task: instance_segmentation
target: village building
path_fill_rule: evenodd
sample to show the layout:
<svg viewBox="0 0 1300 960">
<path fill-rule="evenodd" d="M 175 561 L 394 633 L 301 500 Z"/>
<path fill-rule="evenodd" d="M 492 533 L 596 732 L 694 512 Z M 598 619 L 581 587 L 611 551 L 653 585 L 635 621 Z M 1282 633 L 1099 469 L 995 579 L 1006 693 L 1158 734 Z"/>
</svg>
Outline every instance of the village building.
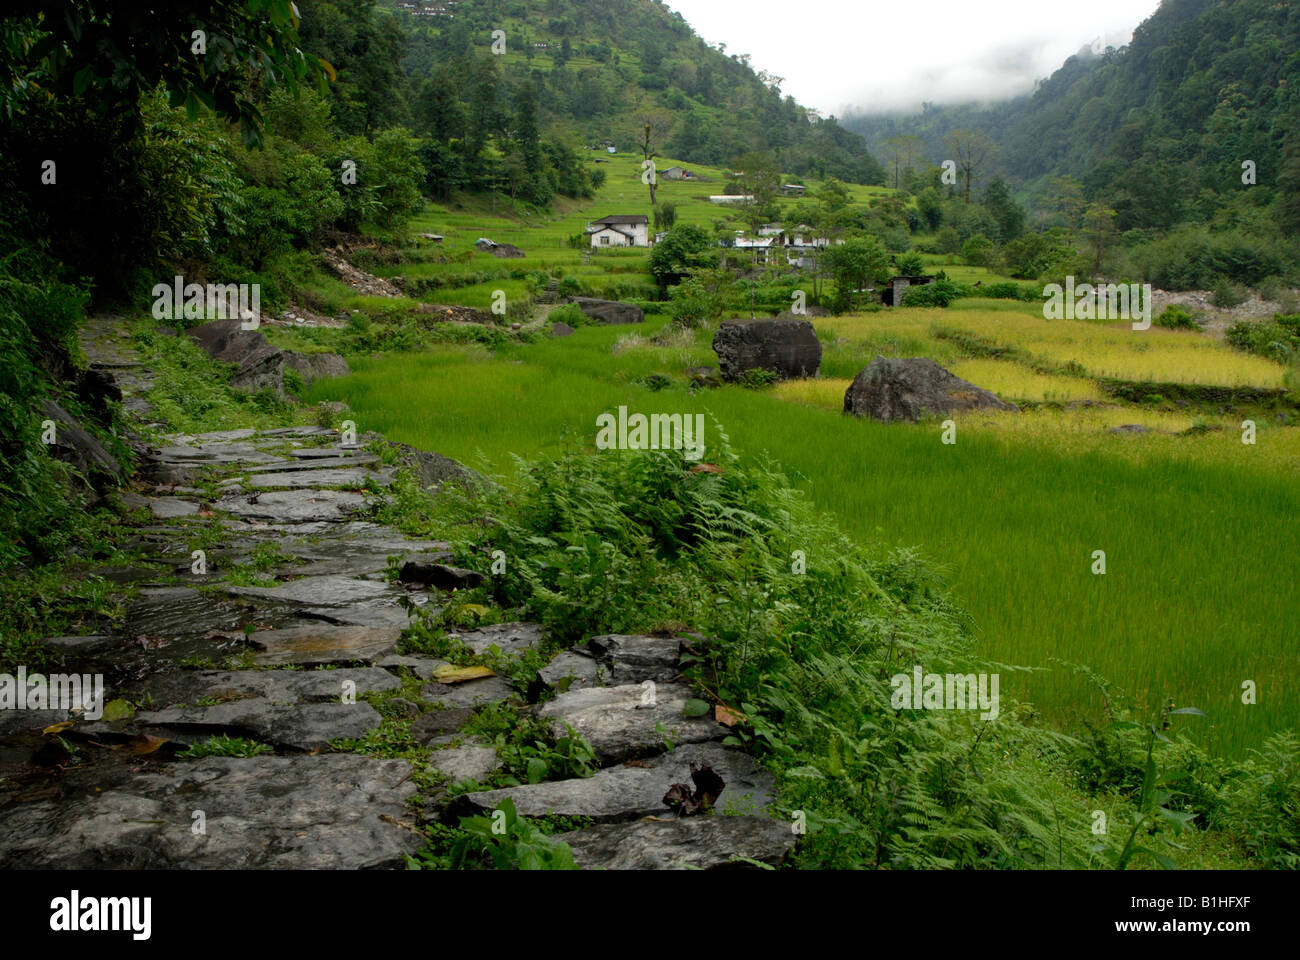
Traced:
<svg viewBox="0 0 1300 960">
<path fill-rule="evenodd" d="M 882 294 L 882 303 L 887 306 L 894 306 L 901 305 L 903 297 L 910 286 L 921 286 L 934 282 L 937 277 L 926 275 L 908 276 L 900 275 L 891 278 Z"/>
<path fill-rule="evenodd" d="M 590 246 L 594 248 L 609 247 L 649 247 L 649 218 L 645 215 L 613 215 L 589 223 L 586 232 L 590 240 Z"/>
</svg>

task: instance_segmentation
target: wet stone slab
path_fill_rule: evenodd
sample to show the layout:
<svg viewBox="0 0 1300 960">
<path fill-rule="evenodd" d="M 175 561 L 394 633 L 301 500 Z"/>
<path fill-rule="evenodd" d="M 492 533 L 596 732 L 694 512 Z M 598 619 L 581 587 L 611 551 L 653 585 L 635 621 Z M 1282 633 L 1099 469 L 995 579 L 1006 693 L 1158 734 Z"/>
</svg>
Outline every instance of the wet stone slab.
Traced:
<svg viewBox="0 0 1300 960">
<path fill-rule="evenodd" d="M 391 471 L 373 472 L 363 468 L 349 469 L 331 469 L 297 470 L 289 472 L 253 473 L 248 479 L 249 486 L 260 489 L 276 488 L 337 487 L 357 489 L 389 486 L 394 481 Z"/>
<path fill-rule="evenodd" d="M 358 738 L 381 724 L 382 719 L 376 710 L 367 703 L 312 703 L 291 705 L 277 704 L 262 698 L 250 698 L 207 706 L 178 707 L 136 714 L 133 726 L 147 729 L 156 734 L 162 732 L 177 739 L 202 740 L 215 733 L 247 737 L 279 747 L 305 751 L 324 748 L 335 738 Z"/>
<path fill-rule="evenodd" d="M 419 835 L 396 824 L 409 818 L 405 800 L 417 789 L 407 778 L 411 767 L 404 761 L 329 754 L 297 757 L 214 758 L 173 764 L 144 772 L 98 794 L 71 801 L 45 801 L 0 807 L 0 869 L 334 869 L 401 868 L 404 854 L 412 854 L 424 843 Z M 199 835 L 193 831 L 194 811 L 203 811 L 206 833 Z"/>
<path fill-rule="evenodd" d="M 538 646 L 543 641 L 543 630 L 539 624 L 521 622 L 512 622 L 485 626 L 471 631 L 448 632 L 448 637 L 459 641 L 477 654 L 485 654 L 495 645 L 504 655 L 519 655 Z"/>
<path fill-rule="evenodd" d="M 373 663 L 392 653 L 400 636 L 400 630 L 393 628 L 377 628 L 320 624 L 299 626 L 276 630 L 254 632 L 248 636 L 248 642 L 260 651 L 253 659 L 260 666 L 319 665 L 353 662 Z"/>
<path fill-rule="evenodd" d="M 260 698 L 275 704 L 291 704 L 321 702 L 340 702 L 345 693 L 377 693 L 400 689 L 401 682 L 387 670 L 376 668 L 342 668 L 329 670 L 304 670 L 184 671 L 152 676 L 143 688 L 158 705 L 194 704 L 204 699 L 229 700 Z"/>
<path fill-rule="evenodd" d="M 576 863 L 583 869 L 632 870 L 706 869 L 753 866 L 743 861 L 749 860 L 775 866 L 780 864 L 794 847 L 796 838 L 787 822 L 767 817 L 714 815 L 665 820 L 647 820 L 624 824 L 605 824 L 558 835 L 554 838 L 570 845 Z"/>
<path fill-rule="evenodd" d="M 517 695 L 512 687 L 504 678 L 494 676 L 453 684 L 432 683 L 422 688 L 421 696 L 425 701 L 444 707 L 474 707 L 505 700 Z"/>
<path fill-rule="evenodd" d="M 360 493 L 349 491 L 303 489 L 299 490 L 269 491 L 254 495 L 239 493 L 224 496 L 212 503 L 213 509 L 247 520 L 263 520 L 275 523 L 334 522 L 350 519 L 366 509 L 366 497 Z"/>
<path fill-rule="evenodd" d="M 451 816 L 492 810 L 507 796 L 512 799 L 519 814 L 530 816 L 560 815 L 589 817 L 598 822 L 625 822 L 649 816 L 671 816 L 672 810 L 663 800 L 670 787 L 678 783 L 691 784 L 690 764 L 707 764 L 727 783 L 714 808 L 719 812 L 732 811 L 743 814 L 759 814 L 770 807 L 775 790 L 773 778 L 745 754 L 714 743 L 679 746 L 671 753 L 602 770 L 591 778 L 556 781 L 466 794 L 453 803 L 449 811 Z"/>
<path fill-rule="evenodd" d="M 647 686 L 638 684 L 569 690 L 539 708 L 538 716 L 550 720 L 553 736 L 562 737 L 569 725 L 588 741 L 603 765 L 659 751 L 666 740 L 679 744 L 699 743 L 727 736 L 727 728 L 708 717 L 683 717 L 685 702 L 693 696 L 688 686 L 667 684 L 656 685 L 652 697 Z"/>
<path fill-rule="evenodd" d="M 584 655 L 579 650 L 563 651 L 545 667 L 540 670 L 538 675 L 540 680 L 546 687 L 561 692 L 595 686 L 602 686 L 608 684 L 608 672 L 593 657 Z"/>
<path fill-rule="evenodd" d="M 148 506 L 153 516 L 158 519 L 172 519 L 199 515 L 200 503 L 175 497 L 163 497 L 150 500 Z"/>
<path fill-rule="evenodd" d="M 681 640 L 674 638 L 667 638 L 639 635 L 603 635 L 591 638 L 584 647 L 607 669 L 612 684 L 640 683 L 649 679 L 658 683 L 670 683 L 678 676 Z"/>
<path fill-rule="evenodd" d="M 452 783 L 468 780 L 483 781 L 501 768 L 503 764 L 493 747 L 469 744 L 458 747 L 454 747 L 433 751 L 430 755 L 430 765 L 447 776 Z"/>
</svg>

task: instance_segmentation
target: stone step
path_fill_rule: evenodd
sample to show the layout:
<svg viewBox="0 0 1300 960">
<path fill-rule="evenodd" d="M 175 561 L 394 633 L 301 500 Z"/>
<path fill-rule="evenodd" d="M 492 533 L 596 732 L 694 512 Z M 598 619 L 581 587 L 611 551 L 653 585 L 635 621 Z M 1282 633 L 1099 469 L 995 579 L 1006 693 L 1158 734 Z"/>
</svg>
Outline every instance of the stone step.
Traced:
<svg viewBox="0 0 1300 960">
<path fill-rule="evenodd" d="M 797 839 L 788 823 L 779 819 L 757 816 L 722 816 L 714 815 L 664 819 L 649 819 L 623 824 L 601 824 L 582 830 L 554 835 L 553 839 L 565 842 L 570 846 L 576 863 L 583 869 L 636 870 L 710 869 L 752 866 L 747 860 L 775 866 L 780 864 L 792 850 Z"/>
<path fill-rule="evenodd" d="M 666 684 L 650 686 L 638 684 L 607 687 L 585 687 L 563 693 L 538 708 L 538 716 L 551 721 L 552 735 L 558 738 L 566 735 L 570 726 L 591 745 L 602 766 L 661 751 L 666 740 L 676 744 L 691 744 L 723 739 L 729 731 L 709 716 L 685 717 L 682 710 L 693 692 L 684 685 Z"/>
<path fill-rule="evenodd" d="M 136 774 L 118 785 L 78 798 L 11 804 L 0 808 L 0 869 L 348 869 L 399 868 L 425 841 L 420 834 L 401 825 L 411 817 L 405 802 L 417 789 L 409 779 L 410 765 L 402 760 L 378 760 L 346 753 L 321 756 L 221 758 L 176 763 Z M 196 813 L 202 814 L 203 832 L 195 832 Z"/>
<path fill-rule="evenodd" d="M 633 821 L 648 816 L 671 816 L 672 809 L 663 799 L 674 783 L 691 784 L 691 764 L 708 764 L 726 783 L 714 807 L 719 813 L 760 814 L 771 808 L 775 791 L 774 778 L 745 753 L 713 744 L 679 746 L 671 753 L 602 770 L 590 778 L 555 781 L 463 794 L 447 810 L 451 817 L 489 812 L 508 796 L 520 815 L 539 817 L 549 815 L 589 817 L 600 823 Z"/>
</svg>

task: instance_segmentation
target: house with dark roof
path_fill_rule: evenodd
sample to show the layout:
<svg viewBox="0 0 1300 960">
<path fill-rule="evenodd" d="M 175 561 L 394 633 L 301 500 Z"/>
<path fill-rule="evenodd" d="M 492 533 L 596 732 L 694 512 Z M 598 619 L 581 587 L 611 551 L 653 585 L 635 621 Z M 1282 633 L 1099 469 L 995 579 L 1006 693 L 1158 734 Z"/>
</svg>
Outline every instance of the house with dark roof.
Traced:
<svg viewBox="0 0 1300 960">
<path fill-rule="evenodd" d="M 586 232 L 592 248 L 623 246 L 649 247 L 649 218 L 645 215 L 613 215 L 589 223 Z"/>
</svg>

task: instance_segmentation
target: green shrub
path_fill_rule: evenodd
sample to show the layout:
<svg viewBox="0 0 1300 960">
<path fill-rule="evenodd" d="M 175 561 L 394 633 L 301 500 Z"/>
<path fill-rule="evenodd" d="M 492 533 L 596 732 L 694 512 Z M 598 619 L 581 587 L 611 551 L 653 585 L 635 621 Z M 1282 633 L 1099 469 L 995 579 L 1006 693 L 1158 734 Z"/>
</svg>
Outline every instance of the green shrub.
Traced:
<svg viewBox="0 0 1300 960">
<path fill-rule="evenodd" d="M 1155 319 L 1154 323 L 1158 326 L 1171 329 L 1198 330 L 1199 328 L 1191 313 L 1179 305 L 1171 304 Z"/>
<path fill-rule="evenodd" d="M 593 321 L 576 304 L 563 304 L 556 307 L 549 313 L 547 318 L 550 323 L 564 323 L 576 329 L 585 326 L 592 325 Z"/>
<path fill-rule="evenodd" d="M 970 295 L 970 289 L 962 285 L 946 280 L 937 280 L 929 284 L 909 287 L 904 293 L 901 305 L 911 307 L 947 307 L 956 300 Z"/>
<path fill-rule="evenodd" d="M 1300 356 L 1300 316 L 1277 314 L 1272 321 L 1239 321 L 1229 326 L 1225 332 L 1225 340 L 1235 348 L 1285 364 Z"/>
<path fill-rule="evenodd" d="M 1256 756 L 1241 765 L 1224 790 L 1225 804 L 1222 825 L 1263 869 L 1300 870 L 1300 739 L 1290 732 L 1283 732 L 1268 739 Z"/>
<path fill-rule="evenodd" d="M 1239 285 L 1224 278 L 1221 278 L 1215 282 L 1211 300 L 1217 306 L 1223 308 L 1233 308 L 1245 302 L 1249 295 L 1248 291 Z"/>
</svg>

